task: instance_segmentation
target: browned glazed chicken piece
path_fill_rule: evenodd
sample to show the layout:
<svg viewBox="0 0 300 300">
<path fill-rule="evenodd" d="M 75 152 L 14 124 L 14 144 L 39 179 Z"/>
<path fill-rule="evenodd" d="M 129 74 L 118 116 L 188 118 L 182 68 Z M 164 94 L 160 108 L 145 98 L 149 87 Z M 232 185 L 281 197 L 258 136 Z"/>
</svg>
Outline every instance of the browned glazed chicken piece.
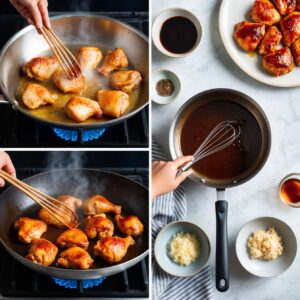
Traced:
<svg viewBox="0 0 300 300">
<path fill-rule="evenodd" d="M 100 62 L 103 56 L 101 51 L 99 48 L 90 46 L 80 47 L 77 53 L 77 55 L 78 61 L 82 69 L 92 70 L 95 69 Z"/>
<path fill-rule="evenodd" d="M 128 94 L 125 93 L 120 91 L 104 90 L 98 90 L 96 94 L 96 97 L 104 114 L 113 117 L 119 117 L 124 114 L 127 109 L 129 106 L 129 98 Z"/>
<path fill-rule="evenodd" d="M 102 116 L 102 111 L 98 102 L 84 97 L 74 96 L 75 97 L 71 97 L 65 105 L 65 111 L 69 117 L 77 122 L 83 122 L 90 118 L 90 117 L 94 116 L 97 118 L 101 118 Z"/>
<path fill-rule="evenodd" d="M 115 263 L 119 262 L 123 259 L 127 252 L 129 246 L 134 245 L 135 243 L 132 237 L 130 236 L 123 238 L 117 236 L 113 236 L 113 237 L 106 238 L 98 241 L 94 248 L 94 255 L 100 257 L 109 263 Z"/>
<path fill-rule="evenodd" d="M 97 237 L 100 239 L 113 236 L 114 230 L 114 225 L 112 221 L 107 218 L 106 218 L 104 214 L 97 214 L 92 216 L 88 216 L 86 220 L 85 233 L 86 233 L 88 237 L 92 239 Z"/>
<path fill-rule="evenodd" d="M 79 209 L 82 205 L 82 200 L 79 199 L 70 195 L 62 195 L 56 198 L 58 200 L 65 205 L 75 212 L 78 207 Z M 67 227 L 66 226 L 50 214 L 46 209 L 42 208 L 39 212 L 38 217 L 46 223 L 46 224 L 55 226 L 61 228 Z"/>
<path fill-rule="evenodd" d="M 300 36 L 300 12 L 294 12 L 287 16 L 280 22 L 280 26 L 283 37 L 283 42 L 285 46 L 290 47 Z"/>
<path fill-rule="evenodd" d="M 106 77 L 114 70 L 121 70 L 127 67 L 128 65 L 128 61 L 126 56 L 125 53 L 122 48 L 116 48 L 114 51 L 108 50 L 104 59 L 104 62 L 102 66 L 98 69 L 99 72 Z"/>
<path fill-rule="evenodd" d="M 47 266 L 51 265 L 54 261 L 56 257 L 58 250 L 58 249 L 54 244 L 49 241 L 45 239 L 34 239 L 31 244 L 28 255 L 25 257 L 35 263 Z"/>
<path fill-rule="evenodd" d="M 300 10 L 300 0 L 296 0 L 296 9 L 299 10 Z"/>
<path fill-rule="evenodd" d="M 110 78 L 110 83 L 112 87 L 128 94 L 133 90 L 137 89 L 140 84 L 142 80 L 141 74 L 137 71 L 120 71 L 113 73 Z"/>
<path fill-rule="evenodd" d="M 286 47 L 281 49 L 277 50 L 273 53 L 268 54 L 263 57 L 262 63 L 264 68 L 269 72 L 275 76 L 278 76 L 286 74 L 292 71 L 294 68 L 293 58 L 291 52 L 289 48 Z"/>
<path fill-rule="evenodd" d="M 89 254 L 89 253 L 79 247 L 71 247 L 64 251 L 60 254 L 60 257 L 57 262 L 58 264 L 59 265 L 65 268 L 76 269 L 80 269 L 84 270 L 88 269 L 92 266 L 93 262 L 93 260 Z"/>
<path fill-rule="evenodd" d="M 103 213 L 109 213 L 120 214 L 121 212 L 121 206 L 117 205 L 116 205 L 112 203 L 102 196 L 98 195 L 94 195 L 86 200 L 84 203 L 84 208 L 86 216 L 87 215 L 93 215 Z"/>
<path fill-rule="evenodd" d="M 52 104 L 56 101 L 58 97 L 57 95 L 46 88 L 38 84 L 32 83 L 28 83 L 25 88 L 21 96 L 22 100 L 26 107 L 30 109 L 36 109 L 40 107 L 48 104 Z"/>
<path fill-rule="evenodd" d="M 268 0 L 256 0 L 253 4 L 250 12 L 250 16 L 253 21 L 258 23 L 262 23 L 266 25 L 272 25 L 277 23 L 280 21 L 281 17 L 280 15 L 272 3 Z"/>
<path fill-rule="evenodd" d="M 59 235 L 56 241 L 56 244 L 60 246 L 61 248 L 65 248 L 76 247 L 74 246 L 80 247 L 86 250 L 88 247 L 89 243 L 88 239 L 86 235 L 82 230 L 75 228 L 73 229 L 69 229 L 65 231 Z"/>
<path fill-rule="evenodd" d="M 23 71 L 26 75 L 28 78 L 35 79 L 39 81 L 48 81 L 57 70 L 59 66 L 59 64 L 56 58 L 54 57 L 37 57 L 32 59 L 27 63 L 23 66 Z"/>
<path fill-rule="evenodd" d="M 260 23 L 252 23 L 245 21 L 242 22 L 235 25 L 235 30 L 233 36 L 233 37 L 238 44 L 241 48 L 248 52 L 254 52 L 263 38 L 265 34 L 265 25 Z"/>
<path fill-rule="evenodd" d="M 275 51 L 280 42 L 282 38 L 282 34 L 281 33 L 276 26 L 269 26 L 267 30 L 263 39 L 261 43 L 260 42 L 259 51 L 258 49 L 259 54 L 267 54 Z"/>
<path fill-rule="evenodd" d="M 292 52 L 294 60 L 296 64 L 296 65 L 300 66 L 300 39 L 296 40 L 292 46 Z"/>
<path fill-rule="evenodd" d="M 123 234 L 133 236 L 135 237 L 138 236 L 142 234 L 144 230 L 144 227 L 142 223 L 139 219 L 138 217 L 132 215 L 124 217 L 123 217 L 120 215 L 116 215 L 115 218 L 117 225 L 119 229 Z"/>
<path fill-rule="evenodd" d="M 32 239 L 37 239 L 41 237 L 43 233 L 47 232 L 47 225 L 42 221 L 25 217 L 20 217 L 14 224 L 14 228 L 18 230 L 18 237 L 20 241 L 26 243 L 31 243 Z"/>
<path fill-rule="evenodd" d="M 60 69 L 54 73 L 53 77 L 53 81 L 54 83 L 62 92 L 67 93 L 71 93 L 80 94 L 84 91 L 86 87 L 85 78 L 81 73 L 77 78 L 69 79 L 64 71 L 65 70 Z"/>
<path fill-rule="evenodd" d="M 273 0 L 273 2 L 281 15 L 287 15 L 293 12 L 296 8 L 296 0 Z"/>
</svg>

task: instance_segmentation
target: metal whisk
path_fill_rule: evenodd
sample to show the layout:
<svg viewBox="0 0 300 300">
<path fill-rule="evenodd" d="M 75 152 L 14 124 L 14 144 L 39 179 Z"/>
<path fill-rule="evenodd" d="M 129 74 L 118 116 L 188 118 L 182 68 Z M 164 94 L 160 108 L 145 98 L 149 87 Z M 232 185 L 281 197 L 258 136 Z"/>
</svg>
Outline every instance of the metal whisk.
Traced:
<svg viewBox="0 0 300 300">
<path fill-rule="evenodd" d="M 193 155 L 194 159 L 189 162 L 178 169 L 177 176 L 181 174 L 182 172 L 186 171 L 190 168 L 197 162 L 204 158 L 213 154 L 229 146 L 239 137 L 241 132 L 241 128 L 238 123 L 238 121 L 224 121 L 217 125 L 209 134 Z"/>
</svg>

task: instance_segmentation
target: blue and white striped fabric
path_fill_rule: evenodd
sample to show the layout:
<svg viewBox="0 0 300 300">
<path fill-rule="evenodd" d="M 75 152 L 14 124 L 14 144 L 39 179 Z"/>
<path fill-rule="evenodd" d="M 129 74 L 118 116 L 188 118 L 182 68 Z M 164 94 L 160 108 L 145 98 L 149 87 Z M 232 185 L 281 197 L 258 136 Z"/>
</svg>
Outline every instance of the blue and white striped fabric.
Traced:
<svg viewBox="0 0 300 300">
<path fill-rule="evenodd" d="M 210 300 L 214 299 L 213 290 L 213 286 L 211 276 L 210 266 L 208 266 L 202 271 L 193 277 L 187 278 L 181 278 L 172 276 L 164 272 L 158 265 L 153 255 L 152 264 L 152 296 L 154 300 L 177 300 L 187 299 L 192 300 L 197 299 L 206 300 Z M 155 238 L 161 229 L 170 222 L 186 219 L 187 212 L 186 197 L 183 187 L 179 186 L 176 190 L 167 194 L 158 197 L 153 201 L 152 208 L 152 245 L 154 245 Z M 152 161 L 168 161 L 167 157 L 162 152 L 157 144 L 153 141 L 152 146 Z"/>
</svg>

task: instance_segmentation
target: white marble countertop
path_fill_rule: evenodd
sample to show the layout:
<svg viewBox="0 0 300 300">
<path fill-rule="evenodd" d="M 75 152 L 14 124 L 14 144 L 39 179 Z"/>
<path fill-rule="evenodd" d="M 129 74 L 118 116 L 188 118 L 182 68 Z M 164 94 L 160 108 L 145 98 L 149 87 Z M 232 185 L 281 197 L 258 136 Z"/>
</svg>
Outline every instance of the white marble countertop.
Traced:
<svg viewBox="0 0 300 300">
<path fill-rule="evenodd" d="M 182 92 L 176 102 L 165 106 L 152 104 L 152 123 L 153 137 L 164 149 L 168 154 L 168 136 L 170 124 L 181 105 L 192 96 L 199 92 L 213 88 L 231 88 L 244 92 L 256 100 L 264 110 L 268 117 L 272 130 L 272 149 L 268 160 L 262 171 L 254 178 L 248 182 L 232 189 L 227 190 L 227 198 L 229 202 L 228 225 L 230 252 L 231 283 L 229 291 L 225 293 L 215 292 L 215 299 L 245 300 L 250 299 L 300 299 L 300 287 L 299 282 L 300 258 L 298 254 L 292 266 L 283 275 L 270 279 L 263 279 L 252 276 L 239 264 L 234 249 L 236 236 L 242 225 L 250 219 L 261 216 L 273 216 L 281 219 L 289 224 L 296 233 L 298 241 L 300 236 L 300 210 L 288 207 L 277 200 L 277 187 L 282 177 L 291 172 L 300 172 L 300 88 L 282 89 L 267 86 L 258 82 L 251 78 L 238 68 L 228 55 L 222 43 L 218 28 L 219 0 L 202 1 L 196 0 L 183 1 L 179 0 L 154 0 L 152 6 L 153 18 L 162 10 L 169 7 L 180 7 L 193 11 L 198 17 L 202 25 L 203 33 L 201 44 L 193 54 L 185 58 L 179 59 L 169 58 L 160 54 L 153 45 L 153 54 L 152 71 L 164 68 L 172 70 L 180 77 L 182 85 Z M 188 180 L 185 183 L 188 202 L 188 219 L 203 228 L 210 238 L 213 251 L 211 258 L 212 269 L 214 270 L 215 254 L 215 216 L 214 203 L 216 199 L 216 191 Z"/>
</svg>

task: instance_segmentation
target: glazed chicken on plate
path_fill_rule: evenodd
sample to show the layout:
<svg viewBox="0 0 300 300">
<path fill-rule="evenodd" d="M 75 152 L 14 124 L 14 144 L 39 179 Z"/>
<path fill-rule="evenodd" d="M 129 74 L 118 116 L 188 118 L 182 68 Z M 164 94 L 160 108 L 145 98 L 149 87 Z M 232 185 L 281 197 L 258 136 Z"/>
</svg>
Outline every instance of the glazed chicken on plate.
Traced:
<svg viewBox="0 0 300 300">
<path fill-rule="evenodd" d="M 68 248 L 76 246 L 82 248 L 86 250 L 88 248 L 89 242 L 87 236 L 82 230 L 75 228 L 73 229 L 69 229 L 65 231 L 59 235 L 56 241 L 56 244 L 60 246 L 62 248 Z"/>
<path fill-rule="evenodd" d="M 53 81 L 54 83 L 62 92 L 67 93 L 73 93 L 80 94 L 84 91 L 86 87 L 85 78 L 81 73 L 77 78 L 69 79 L 63 69 L 60 69 L 54 73 L 53 77 Z"/>
<path fill-rule="evenodd" d="M 39 81 L 48 81 L 57 70 L 59 66 L 59 64 L 56 58 L 54 57 L 37 57 L 32 59 L 27 63 L 23 66 L 23 71 L 26 75 L 28 78 L 35 79 Z"/>
<path fill-rule="evenodd" d="M 283 42 L 285 46 L 290 47 L 299 37 L 300 39 L 300 12 L 294 12 L 284 18 L 280 23 L 280 27 L 283 37 Z"/>
<path fill-rule="evenodd" d="M 300 66 L 300 39 L 296 40 L 292 46 L 292 52 L 294 60 L 296 64 L 296 65 Z"/>
<path fill-rule="evenodd" d="M 273 0 L 273 2 L 281 15 L 287 15 L 293 12 L 296 8 L 296 0 Z"/>
<path fill-rule="evenodd" d="M 48 104 L 52 104 L 56 101 L 58 97 L 57 95 L 46 88 L 38 84 L 32 83 L 28 83 L 25 88 L 21 96 L 22 102 L 23 100 L 24 105 L 30 109 L 36 109 L 40 107 Z"/>
<path fill-rule="evenodd" d="M 105 214 L 95 214 L 97 215 L 89 216 L 87 217 L 86 222 L 85 230 L 84 230 L 88 237 L 92 239 L 97 237 L 98 239 L 102 239 L 104 238 L 113 236 L 114 230 L 114 225 L 112 221 L 107 218 L 106 218 Z"/>
<path fill-rule="evenodd" d="M 25 257 L 35 263 L 41 264 L 42 265 L 47 266 L 51 265 L 54 261 L 56 257 L 58 250 L 58 249 L 54 244 L 49 241 L 45 239 L 34 239 L 32 242 L 28 255 Z"/>
<path fill-rule="evenodd" d="M 99 48 L 90 46 L 86 46 L 79 48 L 79 49 L 77 53 L 77 58 L 80 65 L 82 69 L 91 70 L 95 69 L 100 62 L 103 56 L 101 51 Z"/>
<path fill-rule="evenodd" d="M 109 237 L 98 241 L 94 248 L 94 255 L 100 257 L 109 263 L 115 263 L 119 262 L 123 259 L 127 252 L 129 246 L 134 245 L 135 242 L 131 236 L 126 236 L 128 237 L 123 238 L 116 236 L 112 236 L 114 237 Z"/>
<path fill-rule="evenodd" d="M 125 53 L 122 48 L 116 48 L 114 51 L 108 50 L 104 59 L 104 62 L 102 66 L 98 69 L 100 73 L 106 77 L 110 74 L 109 73 L 115 70 L 121 70 L 127 67 L 128 65 L 128 61 Z"/>
<path fill-rule="evenodd" d="M 102 111 L 98 102 L 84 97 L 74 96 L 75 97 L 71 97 L 65 105 L 65 111 L 69 117 L 77 122 L 83 122 L 90 118 L 90 117 L 94 116 L 97 118 L 101 118 L 102 116 Z"/>
<path fill-rule="evenodd" d="M 131 71 L 125 70 L 127 71 L 121 71 L 115 72 L 111 75 L 110 79 L 110 83 L 112 87 L 128 94 L 131 93 L 132 90 L 137 89 L 140 84 L 142 80 L 141 74 L 137 71 Z"/>
<path fill-rule="evenodd" d="M 80 269 L 84 270 L 88 269 L 92 266 L 93 262 L 93 260 L 89 254 L 89 253 L 79 247 L 71 247 L 61 253 L 60 256 L 57 261 L 58 265 L 59 265 L 65 268 L 76 269 Z"/>
<path fill-rule="evenodd" d="M 258 54 L 267 54 L 275 51 L 280 42 L 282 38 L 282 34 L 281 33 L 276 26 L 269 26 L 267 30 L 263 39 L 260 44 L 258 52 L 260 53 Z"/>
<path fill-rule="evenodd" d="M 27 217 L 20 217 L 14 224 L 14 228 L 18 230 L 18 237 L 21 242 L 26 243 L 31 243 L 32 239 L 37 239 L 41 237 L 43 233 L 47 232 L 47 225 L 42 221 L 36 219 L 32 219 Z"/>
<path fill-rule="evenodd" d="M 128 236 L 133 236 L 135 237 L 140 235 L 143 233 L 144 227 L 142 223 L 139 219 L 138 217 L 132 215 L 124 217 L 123 217 L 120 215 L 116 215 L 115 218 L 117 225 L 120 231 L 124 234 Z"/>
<path fill-rule="evenodd" d="M 112 117 L 119 117 L 124 114 L 127 109 L 129 106 L 129 98 L 128 94 L 125 93 L 120 91 L 106 90 L 98 90 L 96 94 L 96 98 L 98 101 L 103 112 L 103 114 L 108 115 Z"/>
<path fill-rule="evenodd" d="M 87 215 L 93 215 L 103 213 L 109 213 L 120 214 L 121 212 L 121 206 L 117 205 L 116 205 L 112 203 L 102 196 L 98 195 L 94 195 L 86 200 L 84 203 L 84 208 L 86 216 Z"/>
<path fill-rule="evenodd" d="M 280 21 L 281 17 L 280 15 L 270 0 L 256 0 L 253 4 L 251 9 L 250 16 L 253 21 L 257 23 L 261 23 L 267 25 L 272 25 L 277 23 Z"/>
</svg>

